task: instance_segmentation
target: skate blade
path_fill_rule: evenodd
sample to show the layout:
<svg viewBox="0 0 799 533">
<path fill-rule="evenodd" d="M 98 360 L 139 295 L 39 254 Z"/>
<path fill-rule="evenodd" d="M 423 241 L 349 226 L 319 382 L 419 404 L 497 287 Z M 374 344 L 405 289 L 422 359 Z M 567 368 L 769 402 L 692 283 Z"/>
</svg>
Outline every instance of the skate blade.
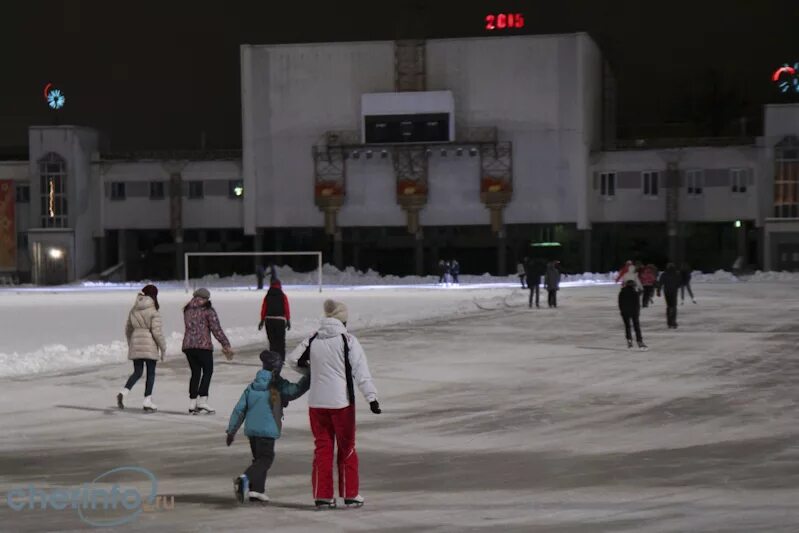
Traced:
<svg viewBox="0 0 799 533">
<path fill-rule="evenodd" d="M 153 413 L 157 412 L 157 409 L 150 408 L 148 407 L 144 407 L 143 410 L 144 412 L 149 413 Z"/>
</svg>

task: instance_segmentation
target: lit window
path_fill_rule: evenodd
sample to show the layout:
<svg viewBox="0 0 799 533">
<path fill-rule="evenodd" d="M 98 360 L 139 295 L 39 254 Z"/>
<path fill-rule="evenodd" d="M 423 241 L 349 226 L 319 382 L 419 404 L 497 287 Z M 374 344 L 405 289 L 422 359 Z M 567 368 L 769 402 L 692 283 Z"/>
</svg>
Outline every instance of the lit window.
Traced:
<svg viewBox="0 0 799 533">
<path fill-rule="evenodd" d="M 67 190 L 66 182 L 67 177 L 65 160 L 55 153 L 49 153 L 39 161 L 40 195 L 40 211 L 42 227 L 52 227 L 59 228 L 68 227 Z"/>
<path fill-rule="evenodd" d="M 241 199 L 244 193 L 243 182 L 242 180 L 229 180 L 228 185 L 229 198 L 233 199 Z"/>
</svg>

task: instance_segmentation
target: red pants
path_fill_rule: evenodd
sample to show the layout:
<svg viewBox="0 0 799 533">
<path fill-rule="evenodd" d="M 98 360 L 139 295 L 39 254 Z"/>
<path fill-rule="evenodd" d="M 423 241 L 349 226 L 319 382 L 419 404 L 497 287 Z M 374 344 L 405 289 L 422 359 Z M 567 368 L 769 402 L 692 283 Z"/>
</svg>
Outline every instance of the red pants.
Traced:
<svg viewBox="0 0 799 533">
<path fill-rule="evenodd" d="M 338 470 L 339 496 L 345 498 L 353 498 L 359 494 L 358 459 L 355 449 L 355 405 L 339 409 L 309 408 L 310 425 L 315 441 L 315 447 L 312 477 L 312 483 L 314 499 L 330 499 L 334 498 L 333 477 L 333 461 L 334 439 L 338 450 L 337 458 Z"/>
</svg>

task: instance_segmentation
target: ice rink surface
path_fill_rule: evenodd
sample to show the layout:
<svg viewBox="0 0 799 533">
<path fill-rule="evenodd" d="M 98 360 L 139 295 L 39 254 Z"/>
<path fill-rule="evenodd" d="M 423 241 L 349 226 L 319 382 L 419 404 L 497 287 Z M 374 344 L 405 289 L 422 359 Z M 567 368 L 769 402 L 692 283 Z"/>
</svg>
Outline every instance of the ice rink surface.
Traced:
<svg viewBox="0 0 799 533">
<path fill-rule="evenodd" d="M 449 318 L 424 318 L 425 306 L 411 307 L 406 297 L 391 296 L 367 313 L 405 313 L 412 322 L 391 325 L 365 320 L 356 330 L 367 354 L 385 412 L 374 416 L 358 397 L 358 437 L 364 509 L 318 512 L 311 510 L 310 477 L 312 446 L 304 397 L 289 406 L 267 489 L 274 502 L 267 507 L 237 506 L 230 483 L 249 463 L 249 447 L 241 433 L 231 448 L 225 447 L 224 432 L 231 407 L 259 367 L 256 347 L 240 351 L 234 363 L 217 363 L 210 395 L 216 416 L 186 416 L 188 367 L 178 354 L 159 366 L 154 398 L 162 411 L 144 415 L 139 409 L 143 381 L 129 395 L 130 409 L 119 412 L 113 398 L 131 368 L 123 362 L 0 379 L 0 530 L 33 532 L 93 529 L 72 510 L 10 509 L 5 498 L 12 488 L 77 488 L 112 468 L 134 465 L 149 469 L 158 479 L 158 494 L 175 497 L 175 509 L 144 512 L 120 531 L 380 531 L 392 533 L 430 531 L 554 532 L 641 531 L 666 532 L 799 532 L 799 349 L 799 283 L 708 283 L 694 286 L 698 303 L 679 306 L 679 330 L 667 330 L 662 299 L 641 314 L 648 352 L 627 351 L 616 306 L 616 286 L 592 286 L 561 289 L 558 309 L 527 309 L 525 292 L 499 288 Z M 363 316 L 356 292 L 334 294 Z M 310 305 L 297 304 L 297 313 L 312 314 L 322 295 Z M 454 291 L 464 302 L 470 304 L 467 292 Z"/>
</svg>

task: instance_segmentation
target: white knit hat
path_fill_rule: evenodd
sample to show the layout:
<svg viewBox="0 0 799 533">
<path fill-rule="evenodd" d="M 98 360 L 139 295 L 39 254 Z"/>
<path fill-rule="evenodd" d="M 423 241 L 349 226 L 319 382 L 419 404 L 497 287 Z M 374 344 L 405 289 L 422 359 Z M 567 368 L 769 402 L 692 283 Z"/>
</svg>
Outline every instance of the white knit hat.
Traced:
<svg viewBox="0 0 799 533">
<path fill-rule="evenodd" d="M 343 323 L 346 323 L 348 319 L 348 309 L 344 303 L 329 299 L 324 302 L 324 308 L 325 316 L 338 319 Z"/>
</svg>

